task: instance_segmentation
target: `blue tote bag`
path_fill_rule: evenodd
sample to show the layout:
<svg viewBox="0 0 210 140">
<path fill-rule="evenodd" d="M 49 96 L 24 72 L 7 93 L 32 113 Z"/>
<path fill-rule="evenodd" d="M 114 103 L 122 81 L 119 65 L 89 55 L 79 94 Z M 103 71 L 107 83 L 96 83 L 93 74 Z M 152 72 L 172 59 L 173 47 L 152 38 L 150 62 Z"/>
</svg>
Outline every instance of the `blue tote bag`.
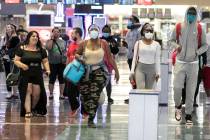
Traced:
<svg viewBox="0 0 210 140">
<path fill-rule="evenodd" d="M 85 69 L 84 65 L 80 62 L 78 60 L 74 59 L 71 63 L 68 64 L 64 70 L 63 75 L 64 78 L 76 85 L 77 83 L 78 85 L 78 83 L 84 74 L 85 73 Z"/>
</svg>

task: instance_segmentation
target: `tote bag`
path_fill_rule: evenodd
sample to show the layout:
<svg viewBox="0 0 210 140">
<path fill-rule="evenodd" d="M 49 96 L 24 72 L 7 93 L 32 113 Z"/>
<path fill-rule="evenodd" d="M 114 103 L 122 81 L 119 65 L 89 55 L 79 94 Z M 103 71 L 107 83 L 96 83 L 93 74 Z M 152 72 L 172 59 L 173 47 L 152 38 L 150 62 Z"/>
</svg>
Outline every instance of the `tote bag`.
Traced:
<svg viewBox="0 0 210 140">
<path fill-rule="evenodd" d="M 83 64 L 80 64 L 82 63 L 75 59 L 70 63 L 68 64 L 64 70 L 63 75 L 64 78 L 72 83 L 76 85 L 77 83 L 78 85 L 78 83 L 84 74 L 85 72 L 85 68 Z"/>
</svg>

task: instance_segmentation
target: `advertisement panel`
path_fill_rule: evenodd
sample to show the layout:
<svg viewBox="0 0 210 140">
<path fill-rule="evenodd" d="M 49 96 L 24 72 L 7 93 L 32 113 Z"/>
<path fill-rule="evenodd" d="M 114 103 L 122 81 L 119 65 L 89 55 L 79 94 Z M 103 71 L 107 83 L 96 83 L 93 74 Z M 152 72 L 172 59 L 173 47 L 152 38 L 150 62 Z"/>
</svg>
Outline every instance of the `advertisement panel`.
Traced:
<svg viewBox="0 0 210 140">
<path fill-rule="evenodd" d="M 20 0 L 5 0 L 5 3 L 20 3 Z"/>
</svg>

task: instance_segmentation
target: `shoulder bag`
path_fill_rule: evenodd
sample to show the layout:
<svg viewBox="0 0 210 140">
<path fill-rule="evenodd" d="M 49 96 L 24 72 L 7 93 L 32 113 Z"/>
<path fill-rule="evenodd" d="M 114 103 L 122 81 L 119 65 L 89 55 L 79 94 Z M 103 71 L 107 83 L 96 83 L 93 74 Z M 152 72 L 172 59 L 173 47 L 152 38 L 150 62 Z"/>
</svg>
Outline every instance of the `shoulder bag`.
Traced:
<svg viewBox="0 0 210 140">
<path fill-rule="evenodd" d="M 20 72 L 19 68 L 14 65 L 16 64 L 13 64 L 12 71 L 12 72 L 7 75 L 6 80 L 6 84 L 9 86 L 14 86 L 18 85 L 19 78 L 20 74 Z"/>
</svg>

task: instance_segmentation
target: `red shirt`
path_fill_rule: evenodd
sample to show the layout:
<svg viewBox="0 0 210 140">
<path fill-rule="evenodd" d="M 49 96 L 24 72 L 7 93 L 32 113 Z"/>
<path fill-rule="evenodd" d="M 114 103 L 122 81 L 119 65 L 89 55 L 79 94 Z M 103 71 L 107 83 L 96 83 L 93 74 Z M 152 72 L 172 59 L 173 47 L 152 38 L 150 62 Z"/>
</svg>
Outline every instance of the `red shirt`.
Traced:
<svg viewBox="0 0 210 140">
<path fill-rule="evenodd" d="M 67 57 L 69 61 L 70 62 L 74 60 L 76 51 L 79 46 L 76 42 L 74 42 L 70 44 L 67 51 Z"/>
</svg>

